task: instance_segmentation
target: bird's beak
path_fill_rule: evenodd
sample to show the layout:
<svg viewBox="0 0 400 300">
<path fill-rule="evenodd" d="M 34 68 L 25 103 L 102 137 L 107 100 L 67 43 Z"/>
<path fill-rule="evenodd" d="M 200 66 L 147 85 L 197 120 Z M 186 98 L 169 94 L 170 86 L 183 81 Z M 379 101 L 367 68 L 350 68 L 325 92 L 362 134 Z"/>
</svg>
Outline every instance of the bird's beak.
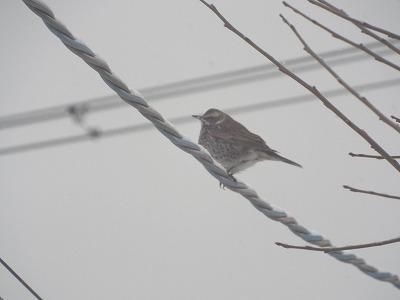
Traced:
<svg viewBox="0 0 400 300">
<path fill-rule="evenodd" d="M 197 119 L 201 120 L 201 116 L 199 115 L 192 115 L 192 117 Z"/>
</svg>

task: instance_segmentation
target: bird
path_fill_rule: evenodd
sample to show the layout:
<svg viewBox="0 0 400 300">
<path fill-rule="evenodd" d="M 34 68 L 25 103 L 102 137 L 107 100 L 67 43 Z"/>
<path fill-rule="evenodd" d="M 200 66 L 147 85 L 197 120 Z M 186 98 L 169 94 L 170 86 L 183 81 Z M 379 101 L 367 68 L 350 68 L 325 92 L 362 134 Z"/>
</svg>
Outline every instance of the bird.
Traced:
<svg viewBox="0 0 400 300">
<path fill-rule="evenodd" d="M 263 139 L 258 135 L 249 131 L 246 127 L 222 111 L 215 108 L 210 108 L 202 115 L 193 115 L 191 116 L 201 121 L 201 128 L 198 143 L 204 147 L 217 162 L 223 166 L 230 177 L 236 181 L 233 175 L 246 169 L 261 161 L 268 160 L 280 161 L 294 166 L 301 167 L 301 165 L 279 154 L 279 152 L 269 147 Z"/>
</svg>

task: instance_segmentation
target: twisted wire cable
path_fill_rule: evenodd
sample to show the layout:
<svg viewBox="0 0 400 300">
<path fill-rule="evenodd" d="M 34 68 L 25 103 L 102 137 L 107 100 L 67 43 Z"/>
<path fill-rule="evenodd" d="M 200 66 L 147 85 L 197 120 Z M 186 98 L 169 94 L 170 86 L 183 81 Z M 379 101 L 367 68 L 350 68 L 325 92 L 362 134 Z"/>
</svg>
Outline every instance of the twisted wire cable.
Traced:
<svg viewBox="0 0 400 300">
<path fill-rule="evenodd" d="M 305 241 L 321 247 L 332 247 L 331 242 L 319 234 L 312 232 L 297 222 L 296 219 L 290 216 L 285 212 L 273 206 L 260 198 L 256 192 L 245 184 L 239 181 L 233 181 L 223 168 L 217 163 L 212 158 L 207 151 L 196 143 L 183 136 L 158 112 L 150 106 L 148 104 L 138 91 L 128 89 L 126 84 L 113 73 L 107 63 L 93 52 L 90 48 L 76 38 L 55 16 L 51 9 L 45 4 L 37 0 L 23 0 L 26 5 L 36 14 L 41 18 L 50 31 L 58 37 L 65 46 L 82 59 L 99 74 L 106 84 L 117 93 L 122 100 L 135 108 L 147 119 L 167 138 L 175 145 L 182 150 L 190 154 L 195 158 L 205 167 L 208 172 L 227 188 L 242 195 L 258 210 L 270 219 L 281 223 L 288 227 L 293 233 L 301 238 Z M 400 281 L 397 275 L 387 272 L 383 272 L 368 264 L 362 259 L 353 254 L 339 251 L 327 254 L 342 262 L 350 264 L 356 267 L 362 272 L 375 279 L 391 283 L 396 287 L 400 289 Z"/>
</svg>

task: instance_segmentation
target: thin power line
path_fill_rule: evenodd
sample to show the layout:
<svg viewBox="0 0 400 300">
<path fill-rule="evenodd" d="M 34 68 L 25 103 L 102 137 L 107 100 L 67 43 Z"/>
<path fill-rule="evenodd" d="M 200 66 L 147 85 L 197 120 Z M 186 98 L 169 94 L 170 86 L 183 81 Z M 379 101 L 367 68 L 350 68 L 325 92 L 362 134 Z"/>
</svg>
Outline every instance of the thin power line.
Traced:
<svg viewBox="0 0 400 300">
<path fill-rule="evenodd" d="M 5 262 L 2 258 L 1 259 L 0 257 L 0 262 L 15 278 L 31 293 L 35 298 L 39 300 L 43 300 L 25 281 Z"/>
<path fill-rule="evenodd" d="M 245 68 L 181 81 L 142 89 L 140 92 L 148 99 L 153 101 L 226 87 L 278 77 L 282 75 L 272 64 L 264 64 L 263 65 Z M 127 107 L 125 103 L 117 100 L 117 96 L 113 95 L 108 95 L 81 101 L 65 105 L 61 105 L 0 117 L 0 130 L 15 127 L 70 117 L 70 113 L 71 107 L 83 107 L 87 113 L 111 109 L 119 107 Z M 368 59 L 369 57 L 352 47 L 347 47 L 322 53 L 321 56 L 325 59 L 332 65 L 340 65 Z M 294 71 L 298 72 L 314 70 L 321 67 L 310 56 L 304 56 L 291 59 L 285 61 L 285 65 Z M 392 55 L 393 52 L 385 48 L 379 42 L 372 42 L 365 45 L 371 49 L 376 49 L 376 52 L 381 55 Z"/>
<path fill-rule="evenodd" d="M 61 146 L 97 139 L 110 137 L 149 130 L 155 127 L 150 123 L 142 123 L 142 124 L 120 127 L 101 131 L 97 130 L 97 134 L 95 138 L 89 134 L 72 135 L 66 137 L 50 139 L 46 140 L 1 148 L 0 149 L 0 156 L 44 149 L 52 147 Z M 266 109 L 270 109 L 300 104 L 314 101 L 314 95 L 308 94 L 291 97 L 269 101 L 265 101 L 248 105 L 233 107 L 225 109 L 223 110 L 230 114 L 247 113 Z M 395 86 L 400 84 L 400 79 L 392 79 L 383 81 L 368 83 L 356 86 L 355 87 L 359 92 L 381 89 Z M 189 123 L 195 120 L 190 116 L 178 116 L 180 117 L 171 118 L 170 120 L 173 124 L 178 125 Z M 342 88 L 328 90 L 328 91 L 322 93 L 327 97 L 335 97 L 343 95 L 348 92 Z"/>
</svg>

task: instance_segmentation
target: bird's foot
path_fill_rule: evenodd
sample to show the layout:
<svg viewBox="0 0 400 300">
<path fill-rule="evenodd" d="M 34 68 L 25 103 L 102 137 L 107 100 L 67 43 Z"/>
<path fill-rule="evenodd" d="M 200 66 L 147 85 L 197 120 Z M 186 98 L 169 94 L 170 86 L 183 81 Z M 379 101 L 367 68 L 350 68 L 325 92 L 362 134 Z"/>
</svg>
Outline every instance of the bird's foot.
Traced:
<svg viewBox="0 0 400 300">
<path fill-rule="evenodd" d="M 229 177 L 232 181 L 237 182 L 237 180 L 232 174 L 228 173 Z"/>
<path fill-rule="evenodd" d="M 231 180 L 235 182 L 237 182 L 237 180 L 232 174 L 228 172 L 228 175 Z M 219 187 L 225 190 L 225 186 L 221 181 L 219 184 Z"/>
</svg>

